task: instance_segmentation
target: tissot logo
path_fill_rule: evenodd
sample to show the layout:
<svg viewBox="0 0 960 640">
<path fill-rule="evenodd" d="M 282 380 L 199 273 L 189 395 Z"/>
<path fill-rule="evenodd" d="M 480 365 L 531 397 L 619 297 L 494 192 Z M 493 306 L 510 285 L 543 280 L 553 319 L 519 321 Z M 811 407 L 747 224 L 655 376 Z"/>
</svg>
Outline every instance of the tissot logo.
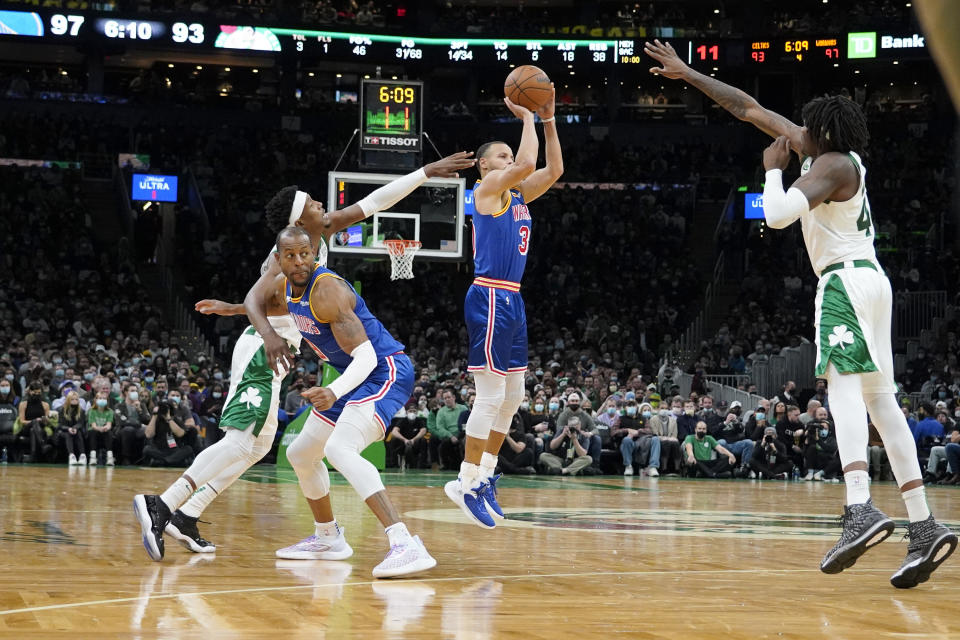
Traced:
<svg viewBox="0 0 960 640">
<path fill-rule="evenodd" d="M 379 136 L 364 136 L 364 140 L 365 144 L 385 146 L 418 147 L 419 139 L 415 137 L 405 138 L 407 137 Z"/>
</svg>

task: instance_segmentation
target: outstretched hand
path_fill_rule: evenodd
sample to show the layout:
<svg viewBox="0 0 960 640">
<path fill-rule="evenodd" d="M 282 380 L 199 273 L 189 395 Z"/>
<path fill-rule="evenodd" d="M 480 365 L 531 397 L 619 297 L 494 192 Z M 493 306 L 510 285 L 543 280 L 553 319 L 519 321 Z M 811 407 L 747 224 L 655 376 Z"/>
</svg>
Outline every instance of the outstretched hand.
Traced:
<svg viewBox="0 0 960 640">
<path fill-rule="evenodd" d="M 653 43 L 645 42 L 644 47 L 645 53 L 659 62 L 662 67 L 652 67 L 648 70 L 655 75 L 660 75 L 672 79 L 682 78 L 690 68 L 680 59 L 680 58 L 670 43 L 662 43 L 656 38 Z"/>
<path fill-rule="evenodd" d="M 473 151 L 461 151 L 445 157 L 437 161 L 424 166 L 424 170 L 428 178 L 454 178 L 459 177 L 458 171 L 464 170 L 473 167 L 476 162 L 472 157 Z"/>
<path fill-rule="evenodd" d="M 528 117 L 532 117 L 533 113 L 528 109 L 522 106 L 513 103 L 510 99 L 505 97 L 504 101 L 509 110 L 518 118 L 522 120 Z"/>
<path fill-rule="evenodd" d="M 214 314 L 217 315 L 225 315 L 223 312 L 229 309 L 231 305 L 223 301 L 215 299 L 204 299 L 199 301 L 195 305 L 195 310 L 203 314 L 208 315 Z"/>
</svg>

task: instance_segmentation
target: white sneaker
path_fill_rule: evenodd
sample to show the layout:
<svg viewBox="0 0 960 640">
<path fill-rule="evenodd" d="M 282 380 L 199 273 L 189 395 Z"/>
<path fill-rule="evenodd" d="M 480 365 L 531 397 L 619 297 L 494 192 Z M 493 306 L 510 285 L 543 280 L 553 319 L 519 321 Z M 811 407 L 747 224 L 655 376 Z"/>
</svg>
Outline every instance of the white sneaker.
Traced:
<svg viewBox="0 0 960 640">
<path fill-rule="evenodd" d="M 625 467 L 623 474 L 625 476 L 632 476 L 633 474 L 633 469 L 632 465 L 629 465 Z"/>
<path fill-rule="evenodd" d="M 342 527 L 339 535 L 335 538 L 322 538 L 315 535 L 311 535 L 295 544 L 276 551 L 276 557 L 285 559 L 298 560 L 343 560 L 350 557 L 354 552 L 345 539 L 344 531 Z"/>
<path fill-rule="evenodd" d="M 82 466 L 86 466 L 87 464 L 87 458 L 86 454 L 81 454 L 78 461 L 78 465 Z"/>
<path fill-rule="evenodd" d="M 484 488 L 483 482 L 478 487 L 464 491 L 459 478 L 447 482 L 444 486 L 445 493 L 453 502 L 459 506 L 471 522 L 485 529 L 491 529 L 495 527 L 495 522 L 489 513 L 482 495 Z"/>
<path fill-rule="evenodd" d="M 438 562 L 428 553 L 418 535 L 410 538 L 405 542 L 391 547 L 384 560 L 373 569 L 372 575 L 377 578 L 394 577 L 416 573 L 433 568 Z"/>
<path fill-rule="evenodd" d="M 810 481 L 814 479 L 814 471 L 811 469 L 809 469 L 806 475 L 803 479 L 805 481 Z"/>
<path fill-rule="evenodd" d="M 97 461 L 97 453 L 95 452 L 91 452 L 89 462 L 89 466 L 97 466 L 98 462 Z"/>
<path fill-rule="evenodd" d="M 106 467 L 107 466 L 115 466 L 115 464 L 114 455 L 112 451 L 107 451 Z"/>
<path fill-rule="evenodd" d="M 749 479 L 757 479 L 757 475 L 755 471 L 753 470 L 751 470 L 748 476 Z"/>
<path fill-rule="evenodd" d="M 77 457 L 73 454 L 69 454 L 68 463 L 69 466 L 75 466 L 79 464 Z"/>
<path fill-rule="evenodd" d="M 656 467 L 649 467 L 645 470 L 645 474 L 649 477 L 659 477 L 659 473 Z"/>
<path fill-rule="evenodd" d="M 813 480 L 818 481 L 822 481 L 823 479 L 823 470 L 818 470 L 813 476 Z"/>
</svg>

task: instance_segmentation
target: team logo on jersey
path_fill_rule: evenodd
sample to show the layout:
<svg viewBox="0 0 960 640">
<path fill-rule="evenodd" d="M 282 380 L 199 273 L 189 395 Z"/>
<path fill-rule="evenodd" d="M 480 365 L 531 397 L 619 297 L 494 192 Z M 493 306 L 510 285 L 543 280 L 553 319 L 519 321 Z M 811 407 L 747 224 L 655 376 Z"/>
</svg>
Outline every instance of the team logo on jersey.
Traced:
<svg viewBox="0 0 960 640">
<path fill-rule="evenodd" d="M 520 203 L 512 206 L 512 213 L 514 221 L 528 220 L 532 220 L 527 205 Z"/>
<path fill-rule="evenodd" d="M 829 337 L 829 343 L 831 347 L 840 346 L 841 350 L 845 350 L 845 345 L 851 345 L 855 342 L 855 337 L 852 331 L 850 331 L 846 325 L 843 324 L 833 327 L 832 332 Z"/>
<path fill-rule="evenodd" d="M 291 314 L 299 330 L 303 333 L 314 335 L 319 335 L 320 331 L 313 320 L 300 315 Z"/>
</svg>

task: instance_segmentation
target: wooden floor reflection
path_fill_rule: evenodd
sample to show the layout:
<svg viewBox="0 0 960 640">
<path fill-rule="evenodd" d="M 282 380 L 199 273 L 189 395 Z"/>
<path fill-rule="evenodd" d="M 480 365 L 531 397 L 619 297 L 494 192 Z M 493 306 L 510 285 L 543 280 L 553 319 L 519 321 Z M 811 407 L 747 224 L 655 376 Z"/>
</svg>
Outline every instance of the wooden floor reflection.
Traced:
<svg viewBox="0 0 960 640">
<path fill-rule="evenodd" d="M 407 580 L 375 581 L 369 572 L 387 550 L 381 528 L 350 488 L 334 473 L 333 504 L 356 554 L 345 562 L 277 561 L 274 551 L 309 534 L 313 523 L 291 473 L 256 467 L 209 508 L 202 531 L 219 545 L 215 556 L 192 555 L 168 539 L 165 561 L 154 564 L 144 553 L 130 507 L 133 493 L 163 489 L 177 474 L 168 470 L 9 466 L 0 467 L 0 638 L 40 638 L 71 632 L 71 637 L 179 638 L 345 638 L 558 639 L 611 636 L 630 638 L 872 638 L 908 635 L 915 638 L 960 638 L 960 556 L 955 556 L 926 584 L 909 591 L 896 590 L 887 582 L 907 550 L 899 532 L 839 577 L 820 574 L 818 561 L 835 540 L 844 486 L 817 483 L 657 480 L 633 477 L 505 479 L 500 496 L 509 520 L 492 532 L 470 525 L 442 494 L 445 475 L 425 473 L 387 474 L 386 481 L 411 531 L 420 535 L 439 564 L 434 570 Z M 960 525 L 960 489 L 932 488 L 928 500 L 940 519 Z M 874 486 L 874 500 L 898 520 L 905 514 L 893 484 L 885 483 Z"/>
</svg>

